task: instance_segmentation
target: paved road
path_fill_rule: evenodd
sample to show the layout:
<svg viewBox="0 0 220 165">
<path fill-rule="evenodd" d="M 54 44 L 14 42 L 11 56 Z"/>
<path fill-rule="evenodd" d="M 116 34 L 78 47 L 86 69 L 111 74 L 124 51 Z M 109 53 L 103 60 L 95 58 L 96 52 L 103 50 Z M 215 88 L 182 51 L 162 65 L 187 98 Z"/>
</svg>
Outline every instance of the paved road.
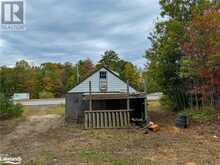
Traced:
<svg viewBox="0 0 220 165">
<path fill-rule="evenodd" d="M 161 99 L 163 95 L 162 93 L 158 92 L 156 93 L 152 93 L 147 95 L 148 102 L 149 101 L 156 101 Z"/>
<path fill-rule="evenodd" d="M 19 103 L 26 106 L 42 106 L 46 105 L 44 106 L 49 105 L 58 105 L 65 104 L 65 98 L 55 98 L 51 99 L 35 99 L 29 100 L 15 101 L 15 103 Z"/>
<path fill-rule="evenodd" d="M 54 98 L 50 99 L 36 99 L 28 100 L 18 101 L 14 101 L 15 103 L 19 103 L 26 106 L 44 106 L 57 105 L 61 105 L 61 104 L 65 105 L 65 98 Z M 153 94 L 149 94 L 147 98 L 148 98 L 149 101 L 159 100 L 162 96 L 162 94 L 160 93 L 155 93 Z"/>
</svg>

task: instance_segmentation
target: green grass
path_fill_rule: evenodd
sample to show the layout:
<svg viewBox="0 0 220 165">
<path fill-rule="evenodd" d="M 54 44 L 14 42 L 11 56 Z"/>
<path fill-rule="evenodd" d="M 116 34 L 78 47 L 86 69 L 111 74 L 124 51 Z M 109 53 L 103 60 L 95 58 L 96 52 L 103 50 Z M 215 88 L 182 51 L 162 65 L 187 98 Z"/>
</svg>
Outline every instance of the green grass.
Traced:
<svg viewBox="0 0 220 165">
<path fill-rule="evenodd" d="M 59 105 L 59 106 L 51 108 L 49 108 L 45 111 L 47 111 L 47 114 L 53 114 L 64 115 L 65 111 L 65 106 L 63 105 Z"/>
<path fill-rule="evenodd" d="M 131 159 L 130 157 L 124 158 L 117 156 L 113 152 L 106 152 L 100 151 L 96 149 L 92 148 L 88 148 L 86 149 L 82 149 L 80 152 L 80 158 L 85 161 L 99 165 L 111 164 L 112 165 L 139 165 L 143 164 L 143 161 L 141 163 L 140 160 Z M 144 164 L 150 164 L 152 165 L 153 161 L 149 160 L 145 160 L 147 161 L 144 161 Z"/>
<path fill-rule="evenodd" d="M 81 159 L 86 160 L 90 162 L 90 161 L 95 162 L 108 162 L 112 160 L 112 156 L 109 152 L 109 155 L 108 153 L 99 151 L 95 149 L 87 148 L 89 149 L 83 149 L 80 151 L 80 155 Z"/>
<path fill-rule="evenodd" d="M 30 107 L 27 107 L 29 106 L 24 107 L 24 111 L 23 116 L 28 117 L 26 116 L 41 115 L 46 115 L 51 114 L 64 115 L 65 110 L 65 106 L 63 105 L 57 105 L 59 106 L 50 107 L 43 109 L 34 109 Z"/>
<path fill-rule="evenodd" d="M 157 111 L 155 110 L 161 109 L 161 105 L 159 101 L 148 101 L 148 110 L 153 111 Z"/>
<path fill-rule="evenodd" d="M 36 165 L 44 165 L 49 164 L 47 165 L 52 164 L 53 164 L 53 159 L 54 161 L 55 157 L 53 153 L 48 151 L 42 151 L 40 154 L 35 157 L 36 158 L 32 160 L 27 164 Z"/>
<path fill-rule="evenodd" d="M 208 122 L 215 121 L 220 113 L 220 112 L 213 108 L 214 107 L 210 107 L 206 106 L 208 107 L 204 107 L 201 109 L 194 109 L 196 108 L 190 109 L 186 109 L 186 110 L 179 113 L 186 113 L 192 121 L 197 122 L 203 123 Z M 159 101 L 150 101 L 148 107 L 149 111 L 156 111 L 164 109 L 167 109 L 163 107 Z"/>
<path fill-rule="evenodd" d="M 205 107 L 201 109 L 189 109 L 185 110 L 185 113 L 189 116 L 192 121 L 203 123 L 213 121 L 216 119 L 217 119 L 217 117 L 219 113 L 220 112 L 217 112 L 214 108 L 210 107 Z"/>
<path fill-rule="evenodd" d="M 32 127 L 34 135 L 20 136 L 23 138 L 18 137 L 18 140 L 13 140 L 13 143 L 9 143 L 9 149 L 6 150 L 14 155 L 19 149 L 19 156 L 23 157 L 23 164 L 41 165 L 66 164 L 111 165 L 143 165 L 176 164 L 177 162 L 180 164 L 185 164 L 188 162 L 195 162 L 198 164 L 219 164 L 220 158 L 220 145 L 218 139 L 212 137 L 215 135 L 220 137 L 217 124 L 213 123 L 202 125 L 202 129 L 192 126 L 182 132 L 173 130 L 176 114 L 170 111 L 163 110 L 163 108 L 160 103 L 155 101 L 156 102 L 149 102 L 149 115 L 153 121 L 161 125 L 161 130 L 157 133 L 149 132 L 149 134 L 143 134 L 143 129 L 102 129 L 84 130 L 74 126 L 72 123 L 65 123 L 56 128 L 50 129 L 46 132 L 34 132 L 33 125 Z M 59 106 L 42 110 L 26 108 L 23 118 L 33 115 L 58 114 L 64 114 L 64 106 Z M 194 119 L 206 120 L 210 116 L 215 116 L 216 112 L 214 110 L 213 113 L 207 109 L 201 112 L 201 110 L 187 111 Z M 0 130 L 7 130 L 8 123 L 5 123 Z M 27 120 L 26 125 L 32 124 L 30 120 Z M 17 123 L 15 121 L 11 127 Z M 36 128 L 39 124 L 35 124 Z M 13 147 L 16 146 L 16 151 Z M 28 158 L 26 159 L 27 154 L 28 154 Z"/>
<path fill-rule="evenodd" d="M 22 122 L 26 121 L 27 117 L 36 115 L 38 116 L 51 114 L 64 115 L 65 108 L 64 105 L 58 105 L 60 106 L 50 107 L 43 110 L 37 109 L 33 109 L 29 107 L 25 106 L 27 107 L 24 106 L 24 111 L 21 117 L 13 118 L 1 121 L 0 126 L 0 131 L 2 135 L 5 134 L 7 134 L 13 131 L 15 128 L 17 126 Z"/>
<path fill-rule="evenodd" d="M 0 134 L 2 135 L 7 134 L 13 131 L 17 125 L 20 125 L 18 124 L 25 121 L 25 117 L 21 116 L 23 117 L 14 118 L 5 120 L 0 122 Z"/>
</svg>

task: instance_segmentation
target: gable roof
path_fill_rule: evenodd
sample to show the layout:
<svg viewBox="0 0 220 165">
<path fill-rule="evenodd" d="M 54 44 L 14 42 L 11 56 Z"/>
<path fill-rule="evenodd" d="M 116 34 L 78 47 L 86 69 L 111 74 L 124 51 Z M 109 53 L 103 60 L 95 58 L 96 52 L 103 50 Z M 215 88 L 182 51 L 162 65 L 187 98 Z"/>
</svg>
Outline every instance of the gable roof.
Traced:
<svg viewBox="0 0 220 165">
<path fill-rule="evenodd" d="M 122 80 L 120 76 L 113 71 L 106 67 L 106 66 L 103 65 L 93 71 L 87 76 L 78 83 L 73 89 L 89 78 L 91 76 L 103 68 L 110 72 L 110 73 L 122 81 L 127 84 L 128 83 L 123 80 L 123 78 Z M 129 86 L 138 92 L 138 90 L 137 90 L 129 84 Z M 72 89 L 69 91 L 70 92 Z"/>
</svg>

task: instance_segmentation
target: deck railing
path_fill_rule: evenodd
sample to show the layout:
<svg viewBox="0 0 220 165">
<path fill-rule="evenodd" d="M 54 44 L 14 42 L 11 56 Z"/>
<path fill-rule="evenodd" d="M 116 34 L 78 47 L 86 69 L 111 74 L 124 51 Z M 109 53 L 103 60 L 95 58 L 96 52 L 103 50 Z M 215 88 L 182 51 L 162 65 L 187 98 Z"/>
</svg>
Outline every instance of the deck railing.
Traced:
<svg viewBox="0 0 220 165">
<path fill-rule="evenodd" d="M 90 111 L 85 111 L 85 129 L 94 128 L 128 128 L 130 125 L 130 112 L 133 110 L 94 110 Z"/>
</svg>

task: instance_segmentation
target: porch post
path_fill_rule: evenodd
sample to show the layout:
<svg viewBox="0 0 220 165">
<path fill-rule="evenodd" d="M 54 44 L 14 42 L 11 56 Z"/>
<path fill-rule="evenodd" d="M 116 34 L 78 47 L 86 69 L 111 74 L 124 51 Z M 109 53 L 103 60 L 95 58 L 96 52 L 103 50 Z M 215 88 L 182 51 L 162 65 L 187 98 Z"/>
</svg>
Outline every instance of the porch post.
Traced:
<svg viewBox="0 0 220 165">
<path fill-rule="evenodd" d="M 127 79 L 127 110 L 130 110 L 130 104 L 129 91 L 129 81 Z"/>
<path fill-rule="evenodd" d="M 92 92 L 91 81 L 89 81 L 89 110 L 92 111 Z"/>
<path fill-rule="evenodd" d="M 147 83 L 145 79 L 144 82 L 144 88 L 145 98 L 144 102 L 145 112 L 144 116 L 145 114 L 145 120 L 148 124 L 149 121 L 148 120 L 148 106 L 147 93 Z"/>
</svg>

